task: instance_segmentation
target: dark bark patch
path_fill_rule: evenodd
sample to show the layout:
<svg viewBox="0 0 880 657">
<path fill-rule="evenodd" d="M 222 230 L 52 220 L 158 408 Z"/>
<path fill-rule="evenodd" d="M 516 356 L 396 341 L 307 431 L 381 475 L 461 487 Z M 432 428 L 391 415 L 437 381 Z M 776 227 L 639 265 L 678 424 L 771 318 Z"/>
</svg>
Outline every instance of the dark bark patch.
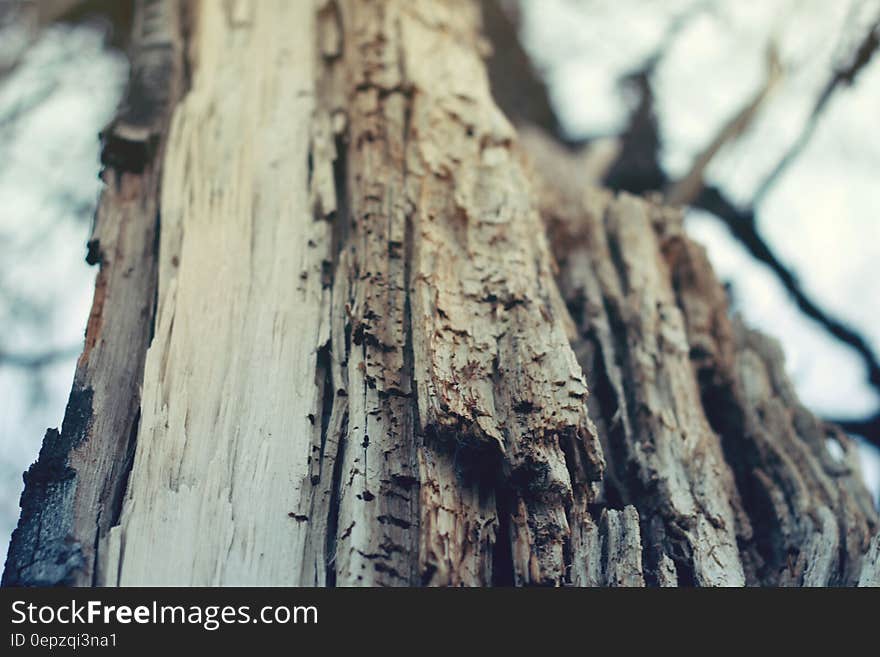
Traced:
<svg viewBox="0 0 880 657">
<path fill-rule="evenodd" d="M 21 512 L 18 525 L 12 536 L 2 581 L 3 586 L 50 586 L 68 584 L 77 570 L 85 566 L 81 545 L 70 537 L 77 472 L 68 463 L 72 451 L 86 440 L 91 423 L 93 394 L 91 388 L 79 389 L 75 387 L 71 394 L 61 432 L 51 428 L 47 431 L 37 460 L 23 476 L 25 487 L 20 500 Z"/>
</svg>

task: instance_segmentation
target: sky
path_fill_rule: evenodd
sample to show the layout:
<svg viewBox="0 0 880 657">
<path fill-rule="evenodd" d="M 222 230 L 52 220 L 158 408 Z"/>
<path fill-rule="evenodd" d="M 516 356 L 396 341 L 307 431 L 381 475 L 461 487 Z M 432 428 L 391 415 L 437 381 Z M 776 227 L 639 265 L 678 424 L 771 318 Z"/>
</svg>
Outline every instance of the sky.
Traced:
<svg viewBox="0 0 880 657">
<path fill-rule="evenodd" d="M 763 82 L 765 45 L 774 38 L 787 73 L 745 136 L 719 154 L 708 171 L 708 180 L 744 203 L 797 133 L 834 61 L 852 48 L 852 35 L 880 12 L 880 1 L 830 2 L 815 0 L 758 2 L 681 0 L 522 0 L 523 41 L 548 82 L 554 107 L 572 137 L 612 135 L 624 126 L 630 101 L 616 81 L 655 51 L 679 16 L 695 8 L 694 16 L 682 24 L 658 65 L 654 87 L 663 143 L 662 160 L 667 171 L 680 174 L 728 118 L 736 113 Z M 35 352 L 51 347 L 71 352 L 34 377 L 0 364 L 0 536 L 9 536 L 17 520 L 22 473 L 36 457 L 45 429 L 60 426 L 88 313 L 96 270 L 84 263 L 86 241 L 100 186 L 98 133 L 110 120 L 128 74 L 123 55 L 104 49 L 102 32 L 92 27 L 53 26 L 45 31 L 17 67 L 0 81 L 0 350 Z M 873 274 L 880 249 L 880 193 L 880 139 L 873 139 L 880 100 L 880 58 L 865 70 L 855 86 L 837 93 L 807 148 L 757 208 L 760 231 L 821 304 L 858 328 L 880 352 L 880 277 Z M 750 257 L 719 222 L 704 212 L 690 211 L 686 228 L 705 246 L 720 277 L 732 285 L 736 309 L 749 324 L 777 338 L 783 346 L 789 371 L 803 402 L 818 414 L 840 416 L 869 414 L 880 402 L 866 382 L 862 362 L 800 313 L 773 275 Z M 880 455 L 864 445 L 863 466 L 875 497 L 880 496 Z M 0 30 L 0 63 L 16 39 Z"/>
</svg>

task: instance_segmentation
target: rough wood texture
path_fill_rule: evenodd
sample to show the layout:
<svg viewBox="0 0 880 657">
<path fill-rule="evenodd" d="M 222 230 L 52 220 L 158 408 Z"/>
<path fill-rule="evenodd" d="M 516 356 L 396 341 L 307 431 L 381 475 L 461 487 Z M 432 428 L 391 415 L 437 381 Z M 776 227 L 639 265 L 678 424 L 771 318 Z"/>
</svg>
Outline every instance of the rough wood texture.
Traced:
<svg viewBox="0 0 880 657">
<path fill-rule="evenodd" d="M 586 501 L 593 501 L 603 462 L 585 407 L 586 386 L 567 339 L 566 313 L 552 279 L 551 260 L 509 125 L 488 94 L 477 7 L 464 3 L 323 3 L 245 3 L 203 5 L 198 13 L 193 88 L 175 116 L 166 162 L 157 331 L 147 359 L 141 429 L 122 520 L 108 549 L 107 583 L 488 584 L 494 576 L 519 583 L 562 583 L 572 487 L 564 449 L 577 454 Z M 176 556 L 154 564 L 155 544 L 165 545 Z"/>
<path fill-rule="evenodd" d="M 584 187 L 570 157 L 533 131 L 523 136 L 540 182 L 542 209 L 560 265 L 559 283 L 580 332 L 575 346 L 591 387 L 591 416 L 595 418 L 608 463 L 606 494 L 612 505 L 634 504 L 640 513 L 646 581 L 651 584 L 855 585 L 864 555 L 879 520 L 858 472 L 856 449 L 848 438 L 835 428 L 823 424 L 800 405 L 786 376 L 780 349 L 770 340 L 751 331 L 729 316 L 725 292 L 713 274 L 703 250 L 684 235 L 679 212 L 623 194 L 616 198 L 604 191 Z M 844 455 L 838 461 L 827 448 L 826 439 L 838 442 Z"/>
<path fill-rule="evenodd" d="M 138 424 L 143 363 L 152 327 L 157 277 L 155 247 L 159 219 L 157 197 L 162 144 L 170 109 L 182 86 L 181 18 L 174 1 L 139 1 L 132 43 L 132 73 L 125 104 L 138 105 L 141 129 L 136 135 L 124 107 L 102 136 L 105 188 L 100 199 L 87 259 L 92 264 L 100 263 L 92 309 L 61 432 L 48 430 L 37 462 L 25 474 L 26 488 L 21 500 L 22 516 L 12 538 L 3 577 L 3 585 L 92 584 L 97 578 L 95 564 L 99 543 L 117 520 Z"/>
<path fill-rule="evenodd" d="M 859 578 L 858 586 L 863 587 L 880 587 L 880 534 L 877 534 L 872 541 L 869 549 L 863 560 L 863 564 L 862 571 Z"/>
<path fill-rule="evenodd" d="M 164 152 L 161 196 L 158 282 L 132 291 L 147 308 L 157 295 L 155 330 L 146 358 L 137 445 L 121 512 L 99 513 L 84 492 L 57 478 L 48 507 L 37 477 L 28 482 L 20 537 L 49 526 L 55 545 L 77 548 L 51 554 L 65 573 L 94 557 L 68 528 L 91 519 L 112 530 L 89 534 L 101 567 L 82 569 L 91 579 L 46 576 L 17 555 L 6 569 L 21 581 L 123 584 L 710 586 L 756 584 L 810 585 L 876 583 L 878 519 L 861 484 L 850 442 L 800 407 L 787 381 L 778 348 L 728 318 L 725 296 L 701 251 L 683 235 L 679 214 L 657 203 L 586 187 L 588 158 L 563 154 L 532 132 L 521 141 L 490 95 L 478 4 L 461 0 L 237 0 L 197 3 L 188 35 L 192 88 L 176 109 Z M 101 400 L 104 443 L 91 438 L 96 473 L 122 489 L 137 406 L 124 384 L 114 383 L 122 401 L 110 412 Z M 145 154 L 160 120 L 122 113 L 116 154 Z M 102 361 L 102 376 L 140 382 L 140 362 Z M 89 335 L 109 339 L 101 278 Z M 76 389 L 63 436 L 100 422 L 90 411 L 79 425 Z M 114 334 L 114 352 L 147 344 L 148 334 Z M 137 198 L 155 218 L 156 177 L 137 189 Z M 148 255 L 153 234 L 124 233 Z M 838 462 L 826 448 L 826 439 L 838 440 L 845 456 Z M 83 362 L 92 362 L 101 342 L 88 339 Z M 123 173 L 120 190 L 150 173 Z"/>
<path fill-rule="evenodd" d="M 504 525 L 513 582 L 561 582 L 564 574 L 563 548 L 568 529 L 565 509 L 572 492 L 562 447 L 566 440 L 582 449 L 596 479 L 602 464 L 582 401 L 587 391 L 565 335 L 565 314 L 553 284 L 549 255 L 522 167 L 512 150 L 513 130 L 491 100 L 481 54 L 477 8 L 467 3 L 409 3 L 353 5 L 351 34 L 358 40 L 347 45 L 351 110 L 347 169 L 358 174 L 350 182 L 354 276 L 366 278 L 364 303 L 354 294 L 352 335 L 356 346 L 362 334 L 367 376 L 376 380 L 377 390 L 417 397 L 415 406 L 401 398 L 415 417 L 402 442 L 418 447 L 421 516 L 400 518 L 415 527 L 421 522 L 419 572 L 424 584 L 482 584 L 493 563 L 493 532 Z M 371 431 L 382 453 L 402 449 L 394 430 Z M 384 477 L 409 476 L 390 467 Z"/>
<path fill-rule="evenodd" d="M 316 369 L 323 289 L 320 273 L 328 242 L 326 223 L 312 221 L 307 195 L 310 122 L 315 106 L 311 14 L 309 3 L 308 2 L 205 3 L 199 10 L 193 54 L 195 67 L 191 90 L 175 112 L 165 163 L 161 209 L 160 284 L 155 335 L 147 356 L 138 446 L 120 523 L 109 541 L 106 584 L 238 585 L 247 583 L 293 585 L 304 526 L 294 515 L 298 487 L 308 475 L 308 445 L 316 388 L 312 375 Z M 156 546 L 162 546 L 166 558 L 155 560 Z M 290 39 L 290 30 L 299 26 L 297 39 Z"/>
</svg>

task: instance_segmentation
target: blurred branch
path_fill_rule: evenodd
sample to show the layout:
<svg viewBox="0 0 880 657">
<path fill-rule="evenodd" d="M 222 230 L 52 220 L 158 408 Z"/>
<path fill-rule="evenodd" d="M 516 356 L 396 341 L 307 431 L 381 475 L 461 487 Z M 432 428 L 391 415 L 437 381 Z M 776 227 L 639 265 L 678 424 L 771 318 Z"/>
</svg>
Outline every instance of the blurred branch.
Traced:
<svg viewBox="0 0 880 657">
<path fill-rule="evenodd" d="M 25 115 L 34 111 L 48 99 L 57 90 L 59 83 L 53 80 L 43 86 L 38 93 L 34 93 L 30 97 L 19 102 L 0 118 L 0 132 L 12 126 Z"/>
<path fill-rule="evenodd" d="M 31 5 L 36 16 L 38 25 L 43 26 L 58 20 L 70 12 L 76 9 L 78 5 L 83 4 L 84 0 L 31 0 L 25 3 Z"/>
<path fill-rule="evenodd" d="M 666 202 L 675 205 L 688 205 L 698 196 L 705 183 L 704 178 L 707 167 L 724 145 L 734 140 L 745 132 L 760 108 L 782 77 L 782 67 L 775 44 L 771 43 L 767 51 L 767 57 L 765 82 L 752 99 L 734 116 L 724 125 L 709 145 L 696 157 L 691 169 L 685 176 L 671 186 L 666 195 Z"/>
<path fill-rule="evenodd" d="M 621 145 L 618 157 L 609 168 L 603 180 L 606 186 L 615 190 L 624 190 L 637 194 L 664 188 L 669 180 L 660 164 L 660 147 L 659 128 L 654 107 L 654 99 L 649 71 L 641 70 L 627 76 L 624 83 L 634 91 L 638 100 L 636 106 L 631 113 L 629 123 L 620 137 Z"/>
<path fill-rule="evenodd" d="M 880 363 L 867 341 L 860 333 L 824 309 L 805 292 L 794 274 L 776 255 L 770 246 L 760 235 L 756 226 L 754 204 L 742 210 L 733 203 L 717 187 L 705 185 L 704 173 L 710 161 L 725 143 L 743 133 L 782 72 L 772 49 L 768 56 L 768 72 L 765 84 L 752 101 L 725 126 L 695 161 L 691 171 L 668 192 L 670 199 L 682 204 L 690 203 L 714 215 L 725 223 L 733 236 L 746 248 L 753 258 L 768 266 L 804 314 L 818 323 L 830 336 L 853 349 L 863 361 L 871 387 L 880 392 Z M 654 188 L 659 183 L 665 184 L 667 177 L 659 163 L 659 130 L 653 112 L 654 99 L 650 80 L 661 55 L 656 54 L 646 61 L 642 69 L 633 74 L 640 97 L 624 135 L 631 143 L 627 161 L 626 149 L 605 180 L 609 187 L 640 193 Z M 860 45 L 851 65 L 836 72 L 814 108 L 814 114 L 818 117 L 834 90 L 844 83 L 850 84 L 877 49 L 877 26 Z M 880 446 L 877 427 L 870 429 L 877 421 L 877 417 L 848 423 L 852 427 L 858 426 L 869 435 L 859 434 Z M 775 169 L 781 172 L 798 153 L 798 149 L 786 154 Z M 775 173 L 767 183 L 771 184 L 779 174 Z"/>
<path fill-rule="evenodd" d="M 17 48 L 12 52 L 8 53 L 5 61 L 0 61 L 0 77 L 7 74 L 16 68 L 30 44 L 35 40 L 42 27 L 58 19 L 76 7 L 83 0 L 5 0 L 0 3 L 0 35 L 7 40 L 15 30 L 21 34 Z"/>
<path fill-rule="evenodd" d="M 860 436 L 870 443 L 880 448 L 880 412 L 871 417 L 862 419 L 847 419 L 835 418 L 826 420 L 829 422 L 835 424 L 848 433 Z"/>
<path fill-rule="evenodd" d="M 865 366 L 869 384 L 880 394 L 880 362 L 866 339 L 857 331 L 824 309 L 803 290 L 795 275 L 776 255 L 770 246 L 760 235 L 756 223 L 755 210 L 761 197 L 803 148 L 811 135 L 820 115 L 834 91 L 842 84 L 851 84 L 878 49 L 878 25 L 875 24 L 860 45 L 849 66 L 836 70 L 813 109 L 807 129 L 781 159 L 771 174 L 759 188 L 750 206 L 742 209 L 729 200 L 718 187 L 707 185 L 704 176 L 706 168 L 721 147 L 744 132 L 780 76 L 781 68 L 773 50 L 768 52 L 768 71 L 765 84 L 752 101 L 721 129 L 718 135 L 696 159 L 691 171 L 667 193 L 667 202 L 683 205 L 689 204 L 707 211 L 724 222 L 732 234 L 757 261 L 767 265 L 793 299 L 802 313 L 819 324 L 827 333 L 856 352 Z M 866 419 L 846 422 L 846 426 L 859 430 L 859 434 L 880 446 L 880 416 Z"/>
<path fill-rule="evenodd" d="M 133 0 L 0 0 L 0 39 L 6 40 L 16 37 L 17 46 L 9 49 L 0 61 L 0 78 L 12 72 L 18 65 L 43 28 L 57 22 L 79 22 L 94 18 L 101 20 L 108 28 L 108 44 L 117 48 L 125 47 L 133 10 Z"/>
<path fill-rule="evenodd" d="M 880 20 L 877 20 L 869 29 L 857 48 L 854 55 L 846 66 L 835 69 L 831 77 L 821 91 L 799 136 L 790 146 L 758 188 L 753 197 L 752 205 L 756 207 L 790 165 L 800 154 L 809 142 L 817 126 L 822 114 L 835 92 L 843 86 L 851 86 L 859 74 L 871 61 L 880 46 Z"/>
<path fill-rule="evenodd" d="M 486 62 L 493 96 L 498 105 L 509 119 L 521 128 L 525 126 L 538 129 L 566 147 L 580 173 L 593 184 L 599 184 L 612 164 L 619 159 L 619 140 L 614 137 L 603 137 L 575 140 L 567 138 L 552 106 L 546 84 L 522 46 L 518 36 L 520 20 L 516 3 L 503 0 L 485 0 L 481 2 L 483 29 L 491 44 L 491 52 Z"/>
<path fill-rule="evenodd" d="M 660 150 L 661 144 L 652 87 L 652 79 L 660 63 L 690 21 L 706 9 L 709 3 L 697 3 L 674 17 L 667 26 L 666 32 L 653 52 L 642 63 L 638 69 L 624 77 L 622 82 L 635 93 L 637 103 L 630 115 L 628 124 L 621 136 L 621 146 L 617 160 L 610 166 L 603 182 L 612 189 L 622 189 L 636 194 L 664 188 L 669 180 L 660 163 Z"/>
<path fill-rule="evenodd" d="M 0 366 L 9 366 L 24 369 L 38 369 L 78 356 L 82 349 L 81 345 L 77 345 L 64 348 L 46 351 L 39 353 L 30 354 L 10 352 L 0 349 Z"/>
<path fill-rule="evenodd" d="M 822 309 L 801 287 L 795 275 L 779 259 L 757 231 L 754 212 L 751 208 L 741 209 L 731 202 L 716 186 L 704 186 L 692 205 L 703 209 L 724 221 L 731 233 L 749 252 L 755 259 L 767 265 L 794 300 L 801 312 L 818 323 L 834 338 L 853 349 L 860 357 L 866 369 L 869 383 L 876 391 L 880 392 L 880 362 L 865 338 L 834 315 Z"/>
<path fill-rule="evenodd" d="M 481 2 L 483 29 L 492 46 L 487 65 L 492 84 L 492 92 L 496 102 L 514 123 L 528 123 L 541 127 L 549 134 L 560 136 L 563 131 L 550 102 L 545 82 L 535 70 L 529 57 L 523 48 L 518 37 L 519 18 L 515 6 L 500 0 L 486 0 Z"/>
</svg>

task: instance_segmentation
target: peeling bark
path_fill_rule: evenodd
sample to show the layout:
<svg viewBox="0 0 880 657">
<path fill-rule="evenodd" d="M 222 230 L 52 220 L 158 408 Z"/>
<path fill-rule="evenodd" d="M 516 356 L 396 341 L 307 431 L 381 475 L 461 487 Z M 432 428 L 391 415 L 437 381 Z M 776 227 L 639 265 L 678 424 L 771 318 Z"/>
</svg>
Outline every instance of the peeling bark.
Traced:
<svg viewBox="0 0 880 657">
<path fill-rule="evenodd" d="M 781 350 L 771 340 L 745 328 L 738 319 L 730 317 L 724 291 L 714 275 L 703 250 L 684 235 L 679 212 L 653 202 L 582 187 L 568 155 L 534 132 L 523 135 L 538 174 L 542 209 L 560 266 L 559 283 L 580 332 L 574 343 L 595 401 L 591 407 L 609 464 L 606 485 L 612 504 L 634 504 L 641 515 L 647 581 L 664 585 L 673 564 L 677 584 L 852 585 L 857 582 L 863 556 L 879 521 L 859 473 L 855 446 L 840 430 L 821 422 L 800 405 L 785 374 Z M 837 441 L 844 456 L 836 460 L 825 441 Z"/>
<path fill-rule="evenodd" d="M 875 582 L 876 520 L 847 439 L 800 407 L 785 377 L 778 350 L 728 317 L 726 300 L 701 250 L 684 236 L 678 214 L 656 202 L 585 187 L 582 159 L 558 152 L 532 132 L 519 137 L 491 97 L 479 5 L 461 0 L 199 2 L 186 31 L 189 91 L 176 103 L 184 73 L 174 58 L 172 84 L 144 116 L 135 102 L 124 109 L 109 140 L 108 173 L 119 172 L 102 200 L 102 213 L 128 199 L 133 209 L 115 224 L 99 220 L 102 265 L 80 370 L 92 372 L 74 392 L 62 432 L 48 435 L 36 472 L 27 483 L 21 523 L 4 577 L 13 583 L 372 586 L 433 585 L 710 586 L 756 584 L 823 585 Z M 153 66 L 170 66 L 152 49 L 131 88 L 151 87 Z M 157 27 L 170 25 L 159 1 L 143 4 Z M 840 441 L 845 457 L 836 462 L 824 442 Z M 143 268 L 124 268 L 126 253 L 141 254 Z M 96 509 L 97 476 L 109 510 Z M 163 218 L 155 254 L 156 215 Z"/>
<path fill-rule="evenodd" d="M 553 281 L 551 263 L 522 165 L 513 148 L 514 132 L 489 95 L 476 7 L 458 3 L 331 3 L 320 6 L 313 29 L 307 3 L 252 4 L 233 10 L 204 4 L 199 14 L 193 86 L 174 119 L 166 161 L 157 331 L 147 360 L 138 450 L 119 529 L 109 541 L 109 583 L 489 584 L 497 569 L 495 551 L 505 552 L 515 583 L 562 583 L 572 488 L 564 447 L 577 454 L 587 500 L 594 499 L 603 461 L 584 404 L 587 387 L 567 340 L 565 311 Z M 228 93 L 235 88 L 256 57 L 263 57 L 250 92 Z M 154 564 L 151 556 L 156 542 L 187 556 Z M 294 26 L 303 34 L 295 52 L 285 37 Z M 287 480 L 286 492 L 263 499 L 263 490 L 276 490 Z M 511 546 L 496 545 L 500 524 Z M 286 57 L 298 62 L 294 79 Z M 439 76 L 430 61 L 448 68 Z"/>
</svg>

